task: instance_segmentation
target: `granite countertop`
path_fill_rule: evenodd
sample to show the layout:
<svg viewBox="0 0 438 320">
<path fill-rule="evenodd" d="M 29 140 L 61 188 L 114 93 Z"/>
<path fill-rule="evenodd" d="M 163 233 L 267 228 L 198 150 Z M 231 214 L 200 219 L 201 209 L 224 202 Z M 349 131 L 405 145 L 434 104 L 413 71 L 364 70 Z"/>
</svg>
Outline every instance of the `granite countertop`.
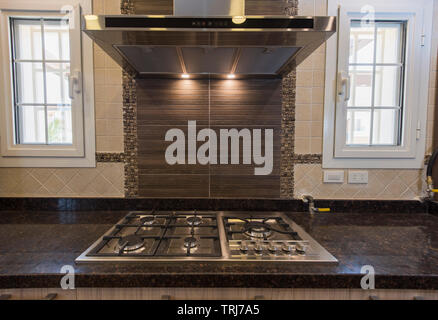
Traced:
<svg viewBox="0 0 438 320">
<path fill-rule="evenodd" d="M 0 288 L 59 287 L 61 277 L 60 270 L 65 265 L 75 266 L 75 287 L 246 287 L 297 288 L 360 288 L 361 266 L 372 265 L 376 273 L 376 288 L 413 289 L 438 289 L 438 216 L 420 213 L 320 213 L 310 226 L 308 215 L 304 213 L 287 213 L 295 222 L 302 226 L 323 246 L 339 260 L 339 264 L 304 264 L 271 262 L 267 263 L 245 262 L 148 262 L 75 264 L 74 259 L 125 215 L 128 211 L 61 211 L 57 212 L 35 211 L 0 211 Z"/>
</svg>

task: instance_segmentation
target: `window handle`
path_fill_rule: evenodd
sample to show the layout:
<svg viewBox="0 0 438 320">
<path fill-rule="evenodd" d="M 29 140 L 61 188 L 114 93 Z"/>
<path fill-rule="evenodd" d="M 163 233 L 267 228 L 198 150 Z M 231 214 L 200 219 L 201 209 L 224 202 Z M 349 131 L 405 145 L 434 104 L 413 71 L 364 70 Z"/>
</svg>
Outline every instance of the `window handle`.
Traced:
<svg viewBox="0 0 438 320">
<path fill-rule="evenodd" d="M 82 76 L 80 71 L 76 71 L 69 75 L 69 95 L 72 100 L 75 98 L 75 95 L 80 94 L 82 91 Z"/>
<path fill-rule="evenodd" d="M 349 101 L 350 99 L 350 85 L 351 79 L 349 75 L 344 72 L 339 72 L 338 74 L 337 81 L 338 95 L 339 97 L 344 96 L 344 101 Z"/>
</svg>

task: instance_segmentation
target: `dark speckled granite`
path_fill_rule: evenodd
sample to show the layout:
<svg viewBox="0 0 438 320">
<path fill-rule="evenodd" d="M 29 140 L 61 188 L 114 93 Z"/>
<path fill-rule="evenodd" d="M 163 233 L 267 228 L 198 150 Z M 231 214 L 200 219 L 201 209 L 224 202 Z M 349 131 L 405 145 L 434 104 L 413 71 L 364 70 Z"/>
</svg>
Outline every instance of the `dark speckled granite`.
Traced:
<svg viewBox="0 0 438 320">
<path fill-rule="evenodd" d="M 211 210 L 216 211 L 223 210 L 230 211 L 235 210 L 240 211 L 244 210 L 273 211 L 285 211 L 302 212 L 308 209 L 306 208 L 301 200 L 254 199 L 151 199 L 147 198 L 139 199 L 72 198 L 0 198 L 0 210 L 17 210 L 22 211 L 27 210 L 50 211 L 89 211 L 142 210 L 155 208 L 161 210 Z M 335 212 L 372 213 L 389 213 L 393 212 L 406 213 L 423 213 L 428 211 L 428 204 L 420 201 L 405 201 L 347 200 L 317 200 L 316 205 L 322 207 L 330 207 Z"/>
<path fill-rule="evenodd" d="M 432 201 L 434 202 L 430 202 L 429 207 L 429 212 L 433 214 L 438 214 L 438 201 Z"/>
<path fill-rule="evenodd" d="M 62 265 L 74 265 L 76 273 L 76 287 L 264 287 L 287 288 L 360 288 L 360 270 L 363 265 L 373 265 L 376 271 L 376 288 L 438 289 L 438 217 L 428 214 L 376 214 L 334 213 L 320 214 L 312 221 L 305 213 L 289 213 L 292 219 L 307 229 L 312 236 L 341 261 L 337 265 L 317 264 L 218 262 L 211 263 L 193 262 L 153 262 L 74 264 L 74 259 L 123 216 L 127 212 L 76 212 L 0 211 L 0 288 L 58 287 L 61 277 L 59 273 Z"/>
</svg>

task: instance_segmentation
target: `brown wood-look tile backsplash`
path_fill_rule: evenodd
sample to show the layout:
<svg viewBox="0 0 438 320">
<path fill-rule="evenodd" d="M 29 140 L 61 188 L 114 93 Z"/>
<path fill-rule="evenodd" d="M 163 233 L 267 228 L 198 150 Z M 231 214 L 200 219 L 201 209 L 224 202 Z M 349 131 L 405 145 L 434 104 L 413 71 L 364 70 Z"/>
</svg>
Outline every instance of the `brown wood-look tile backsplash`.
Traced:
<svg viewBox="0 0 438 320">
<path fill-rule="evenodd" d="M 223 198 L 279 198 L 280 194 L 281 119 L 281 80 L 274 79 L 254 80 L 154 80 L 137 80 L 137 98 L 139 190 L 139 197 L 200 197 Z M 254 165 L 170 165 L 166 163 L 165 152 L 170 142 L 165 142 L 165 135 L 168 129 L 177 128 L 187 133 L 187 124 L 189 120 L 196 120 L 198 131 L 208 127 L 219 133 L 219 129 L 274 129 L 274 159 L 273 172 L 267 176 L 254 176 Z M 239 156 L 242 158 L 242 147 Z"/>
<path fill-rule="evenodd" d="M 133 8 L 134 14 L 147 14 L 154 15 L 152 14 L 163 15 L 173 15 L 173 0 L 131 0 Z"/>
<path fill-rule="evenodd" d="M 201 198 L 280 198 L 280 172 L 282 129 L 282 80 L 157 80 L 137 80 L 137 119 L 138 141 L 138 197 Z M 165 133 L 172 128 L 178 128 L 187 133 L 187 124 L 188 120 L 197 120 L 197 131 L 209 127 L 218 133 L 220 129 L 241 128 L 256 129 L 274 129 L 274 143 L 273 172 L 267 176 L 254 176 L 254 165 L 168 165 L 165 160 L 165 151 L 170 142 L 165 142 Z M 137 14 L 173 14 L 173 0 L 121 0 L 131 9 L 126 12 Z M 246 0 L 246 15 L 282 15 L 287 4 L 284 0 Z"/>
<path fill-rule="evenodd" d="M 246 15 L 280 15 L 284 13 L 284 10 L 287 4 L 285 0 L 245 0 L 245 11 Z"/>
<path fill-rule="evenodd" d="M 248 15 L 279 15 L 284 13 L 284 9 L 286 6 L 285 0 L 245 0 L 245 13 Z M 133 8 L 134 14 L 148 14 L 173 15 L 173 0 L 131 0 Z"/>
</svg>

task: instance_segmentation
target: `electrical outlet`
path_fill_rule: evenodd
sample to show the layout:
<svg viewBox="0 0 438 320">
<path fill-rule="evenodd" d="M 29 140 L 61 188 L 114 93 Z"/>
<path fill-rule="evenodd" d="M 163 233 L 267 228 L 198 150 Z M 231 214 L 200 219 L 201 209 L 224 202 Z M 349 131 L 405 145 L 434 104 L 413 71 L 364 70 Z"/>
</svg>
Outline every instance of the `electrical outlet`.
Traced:
<svg viewBox="0 0 438 320">
<path fill-rule="evenodd" d="M 367 184 L 368 182 L 368 171 L 349 171 L 348 176 L 348 183 L 351 184 Z"/>
<path fill-rule="evenodd" d="M 324 173 L 324 183 L 343 183 L 344 181 L 344 175 L 345 175 L 344 171 L 337 171 L 329 170 L 325 170 Z"/>
</svg>

